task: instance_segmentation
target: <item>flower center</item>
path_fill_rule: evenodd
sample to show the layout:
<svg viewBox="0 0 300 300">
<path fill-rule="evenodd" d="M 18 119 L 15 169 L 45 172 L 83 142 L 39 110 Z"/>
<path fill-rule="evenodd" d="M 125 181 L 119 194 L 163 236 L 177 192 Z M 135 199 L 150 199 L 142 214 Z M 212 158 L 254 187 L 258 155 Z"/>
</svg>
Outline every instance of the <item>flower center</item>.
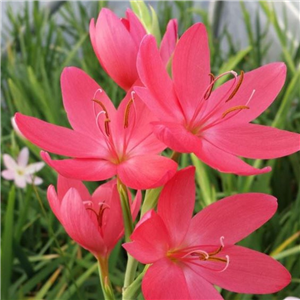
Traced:
<svg viewBox="0 0 300 300">
<path fill-rule="evenodd" d="M 99 202 L 99 208 L 97 212 L 93 207 L 93 202 L 88 200 L 89 201 L 83 201 L 83 202 L 85 206 L 86 210 L 91 211 L 96 217 L 97 222 L 100 229 L 102 229 L 103 223 L 103 218 L 105 210 L 110 208 L 110 206 L 104 202 Z"/>
<path fill-rule="evenodd" d="M 174 262 L 181 262 L 198 266 L 211 271 L 220 272 L 224 272 L 228 268 L 230 260 L 228 255 L 222 255 L 222 251 L 224 247 L 224 243 L 223 242 L 224 238 L 223 235 L 220 239 L 221 245 L 218 247 L 210 245 L 199 245 L 180 249 L 172 250 L 167 253 L 167 257 Z"/>
</svg>

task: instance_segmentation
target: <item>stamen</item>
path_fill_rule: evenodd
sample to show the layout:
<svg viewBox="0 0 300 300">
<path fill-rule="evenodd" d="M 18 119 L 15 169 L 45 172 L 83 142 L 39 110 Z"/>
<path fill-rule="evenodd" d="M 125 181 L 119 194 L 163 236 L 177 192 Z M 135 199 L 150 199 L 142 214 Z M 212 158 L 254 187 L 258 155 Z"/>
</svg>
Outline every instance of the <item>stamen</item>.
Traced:
<svg viewBox="0 0 300 300">
<path fill-rule="evenodd" d="M 110 126 L 109 128 L 110 119 L 106 118 L 104 121 L 105 132 L 108 137 L 110 136 Z"/>
<path fill-rule="evenodd" d="M 220 238 L 220 242 L 222 247 L 225 247 L 223 240 L 224 242 L 224 236 L 221 236 Z"/>
<path fill-rule="evenodd" d="M 241 71 L 239 80 L 236 86 L 228 98 L 225 102 L 227 102 L 233 98 L 239 89 L 243 81 L 244 77 L 244 73 L 245 72 Z"/>
<path fill-rule="evenodd" d="M 107 118 L 109 118 L 108 113 L 106 108 L 102 102 L 96 99 L 92 99 L 92 101 L 93 101 L 101 106 L 101 107 L 105 113 Z"/>
<path fill-rule="evenodd" d="M 207 74 L 210 76 L 210 84 L 207 90 L 204 95 L 204 100 L 207 100 L 210 96 L 214 86 L 215 82 L 215 76 L 211 73 Z"/>
<path fill-rule="evenodd" d="M 129 122 L 128 124 L 129 119 L 129 115 L 130 109 L 133 103 L 133 98 L 131 98 L 127 104 L 125 109 L 124 120 L 124 128 L 128 128 Z"/>
<path fill-rule="evenodd" d="M 98 88 L 94 94 L 93 98 L 94 100 L 98 92 L 101 93 L 104 91 L 100 88 L 99 89 Z"/>
<path fill-rule="evenodd" d="M 90 206 L 94 203 L 90 200 L 86 200 L 82 202 L 84 203 L 82 204 Z"/>
<path fill-rule="evenodd" d="M 249 107 L 244 105 L 238 105 L 240 106 L 235 106 L 226 110 L 222 115 L 222 118 L 227 117 L 225 116 L 232 112 L 237 110 L 248 109 L 249 109 Z"/>
<path fill-rule="evenodd" d="M 226 259 L 226 264 L 224 268 L 221 270 L 216 272 L 222 273 L 220 272 L 224 272 L 228 267 L 230 262 L 230 259 L 228 255 L 225 255 Z"/>
<path fill-rule="evenodd" d="M 249 104 L 254 95 L 256 91 L 254 88 L 253 90 L 250 97 L 249 98 L 246 104 L 246 106 Z"/>
</svg>

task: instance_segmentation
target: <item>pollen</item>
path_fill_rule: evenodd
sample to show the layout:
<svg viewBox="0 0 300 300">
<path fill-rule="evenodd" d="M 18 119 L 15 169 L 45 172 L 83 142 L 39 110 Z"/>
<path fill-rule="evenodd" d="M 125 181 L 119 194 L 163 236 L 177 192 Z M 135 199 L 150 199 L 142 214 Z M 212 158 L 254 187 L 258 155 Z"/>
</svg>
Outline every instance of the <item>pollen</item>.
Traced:
<svg viewBox="0 0 300 300">
<path fill-rule="evenodd" d="M 129 122 L 129 116 L 130 110 L 132 106 L 133 102 L 133 99 L 130 99 L 126 106 L 125 110 L 124 119 L 124 128 L 128 128 Z"/>
</svg>

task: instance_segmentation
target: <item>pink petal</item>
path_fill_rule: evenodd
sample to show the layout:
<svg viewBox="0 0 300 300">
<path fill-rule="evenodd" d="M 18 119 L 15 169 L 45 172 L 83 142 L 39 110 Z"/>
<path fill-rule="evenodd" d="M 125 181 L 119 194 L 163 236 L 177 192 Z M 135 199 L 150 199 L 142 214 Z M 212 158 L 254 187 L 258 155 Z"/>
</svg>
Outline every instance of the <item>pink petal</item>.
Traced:
<svg viewBox="0 0 300 300">
<path fill-rule="evenodd" d="M 116 167 L 117 166 L 106 160 L 94 159 L 74 159 L 56 160 L 52 160 L 48 153 L 42 151 L 41 156 L 45 162 L 63 176 L 66 177 L 79 180 L 92 181 L 96 181 L 105 180 L 110 178 L 116 174 Z"/>
<path fill-rule="evenodd" d="M 24 175 L 18 175 L 18 173 L 15 174 L 14 182 L 17 187 L 21 188 L 25 188 L 26 186 L 26 179 Z"/>
<path fill-rule="evenodd" d="M 168 75 L 157 48 L 155 38 L 150 35 L 146 35 L 142 41 L 140 47 L 137 59 L 137 67 L 140 78 L 143 83 L 152 95 L 152 101 L 156 101 L 150 104 L 149 108 L 158 106 L 160 111 L 164 112 L 165 117 L 174 117 L 180 120 L 184 119 L 174 90 L 173 83 Z M 147 106 L 148 105 L 142 94 L 140 89 L 135 88 L 135 90 Z M 156 109 L 152 111 L 156 113 Z"/>
<path fill-rule="evenodd" d="M 172 178 L 164 187 L 158 201 L 158 208 L 157 210 L 159 215 L 164 221 L 172 241 L 171 247 L 175 247 L 178 246 L 184 237 L 189 227 L 195 204 L 195 182 L 194 178 L 195 172 L 195 167 L 188 167 L 176 173 Z"/>
<path fill-rule="evenodd" d="M 178 36 L 178 23 L 176 19 L 172 19 L 168 22 L 167 26 L 166 31 L 161 42 L 160 49 L 160 54 L 163 64 L 166 66 L 170 59 L 174 51 L 177 42 Z"/>
<path fill-rule="evenodd" d="M 220 148 L 235 155 L 251 158 L 266 159 L 270 159 L 285 156 L 291 154 L 300 150 L 300 135 L 292 132 L 277 129 L 271 127 L 253 124 L 247 124 L 243 125 L 228 127 L 217 126 L 212 128 L 205 133 L 205 138 L 215 144 Z"/>
<path fill-rule="evenodd" d="M 88 214 L 80 196 L 75 188 L 71 188 L 67 193 L 64 198 L 61 204 L 60 211 L 61 220 L 64 227 L 69 236 L 84 248 L 93 253 L 97 257 L 99 254 L 104 255 L 106 254 L 106 247 L 100 234 Z"/>
<path fill-rule="evenodd" d="M 227 109 L 240 105 L 246 105 L 251 109 L 245 109 L 240 112 L 230 120 L 234 123 L 239 122 L 243 123 L 251 121 L 257 117 L 270 106 L 280 91 L 284 83 L 286 75 L 286 68 L 285 63 L 274 63 L 268 64 L 252 71 L 245 73 L 243 82 L 235 96 L 229 101 L 225 103 L 226 97 L 225 98 L 222 106 L 216 111 L 215 115 L 218 119 Z M 216 106 L 216 105 L 225 95 L 232 84 L 231 80 L 215 90 L 207 101 L 208 106 L 206 111 L 209 111 Z M 250 102 L 247 103 L 253 91 L 256 90 Z"/>
<path fill-rule="evenodd" d="M 168 146 L 170 148 L 175 151 L 183 153 L 190 153 L 195 151 L 195 149 L 200 148 L 201 142 L 199 138 L 187 130 L 183 125 L 169 122 L 153 122 L 153 131 L 158 139 Z"/>
<path fill-rule="evenodd" d="M 181 37 L 176 47 L 174 54 L 172 68 L 174 84 L 179 100 L 187 118 L 190 119 L 203 96 L 210 83 L 210 58 L 207 33 L 204 24 L 198 23 L 189 28 Z"/>
<path fill-rule="evenodd" d="M 223 241 L 225 245 L 231 245 L 241 240 L 257 229 L 270 219 L 274 214 L 277 208 L 277 202 L 275 197 L 266 194 L 254 193 L 248 193 L 246 194 L 240 194 L 227 197 L 210 205 L 201 211 L 192 219 L 188 234 L 187 235 L 189 242 L 195 245 L 203 244 L 204 245 L 220 245 L 220 237 L 224 237 Z"/>
<path fill-rule="evenodd" d="M 214 145 L 203 139 L 203 141 L 200 149 L 195 149 L 195 153 L 198 158 L 211 167 L 221 172 L 226 173 L 232 173 L 245 176 L 252 175 L 262 174 L 271 171 L 271 167 L 266 167 L 262 169 L 257 169 L 248 164 L 239 158 L 227 152 L 222 150 Z"/>
<path fill-rule="evenodd" d="M 3 170 L 1 173 L 2 177 L 7 180 L 13 180 L 15 177 L 15 172 L 12 170 Z"/>
<path fill-rule="evenodd" d="M 50 185 L 47 190 L 47 198 L 51 209 L 59 221 L 62 223 L 60 215 L 60 209 L 62 198 L 58 197 L 58 196 L 53 185 Z"/>
<path fill-rule="evenodd" d="M 185 278 L 190 295 L 191 300 L 192 299 L 213 300 L 222 300 L 223 298 L 220 294 L 214 287 L 212 284 L 207 281 L 200 275 L 188 266 L 187 266 L 183 268 Z"/>
<path fill-rule="evenodd" d="M 27 147 L 25 147 L 20 151 L 17 161 L 18 165 L 22 167 L 26 167 L 26 166 L 28 163 L 29 155 L 29 151 Z"/>
<path fill-rule="evenodd" d="M 34 163 L 27 166 L 24 170 L 26 174 L 33 174 L 41 170 L 45 165 L 45 163 L 43 162 L 37 162 L 39 163 Z"/>
<path fill-rule="evenodd" d="M 96 139 L 100 142 L 104 143 L 103 135 L 99 129 L 96 121 L 96 117 L 99 111 L 103 111 L 103 108 L 98 104 L 91 100 L 96 99 L 102 103 L 107 111 L 111 121 L 115 119 L 116 110 L 113 104 L 101 87 L 89 76 L 85 72 L 78 68 L 72 67 L 68 67 L 63 70 L 61 77 L 61 84 L 64 106 L 70 123 L 74 130 L 90 137 Z"/>
<path fill-rule="evenodd" d="M 123 244 L 123 246 L 129 253 L 131 255 L 139 261 L 145 264 L 152 263 L 166 256 L 167 252 L 169 248 L 169 243 L 170 239 L 167 230 L 163 221 L 160 216 L 156 214 L 153 210 L 148 212 L 138 224 L 130 238 L 131 238 L 132 242 Z"/>
<path fill-rule="evenodd" d="M 94 18 L 92 18 L 89 25 L 89 33 L 91 42 L 94 52 L 96 55 L 101 65 L 106 72 L 108 71 L 104 68 L 101 58 L 101 57 L 98 52 L 97 47 L 96 36 L 97 34 L 95 22 Z"/>
<path fill-rule="evenodd" d="M 57 184 L 58 197 L 61 201 L 70 188 L 75 188 L 79 194 L 82 200 L 89 200 L 91 196 L 88 190 L 84 184 L 81 181 L 68 178 L 65 177 L 61 175 L 58 175 Z"/>
<path fill-rule="evenodd" d="M 131 209 L 132 219 L 135 220 L 139 212 L 141 206 L 142 198 L 142 194 L 140 190 L 137 191 L 134 201 L 131 204 Z"/>
<path fill-rule="evenodd" d="M 6 168 L 10 170 L 14 170 L 18 168 L 16 161 L 9 155 L 7 154 L 3 154 L 3 162 Z"/>
<path fill-rule="evenodd" d="M 144 27 L 140 21 L 134 13 L 134 12 L 129 9 L 126 10 L 126 15 L 128 22 L 128 31 L 129 31 L 131 36 L 134 41 L 137 48 L 138 48 L 142 39 L 146 34 L 146 31 Z"/>
<path fill-rule="evenodd" d="M 171 260 L 164 258 L 153 264 L 147 271 L 144 277 L 142 284 L 142 290 L 145 300 L 156 300 L 177 299 L 184 300 L 191 299 L 187 284 L 182 270 L 179 265 L 175 264 Z"/>
<path fill-rule="evenodd" d="M 62 155 L 78 157 L 103 157 L 107 151 L 99 142 L 87 136 L 64 127 L 54 125 L 40 120 L 36 118 L 27 116 L 17 113 L 15 118 L 19 128 L 27 139 L 29 139 L 34 144 L 47 151 Z"/>
<path fill-rule="evenodd" d="M 230 257 L 230 262 L 228 268 L 223 272 L 214 272 L 203 269 L 204 270 L 199 270 L 204 277 L 212 283 L 231 291 L 239 293 L 256 294 L 269 294 L 277 292 L 289 284 L 291 280 L 291 276 L 287 270 L 278 262 L 269 256 L 265 254 L 242 247 L 238 246 L 231 246 L 233 247 L 224 248 L 223 252 Z"/>
<path fill-rule="evenodd" d="M 118 175 L 121 181 L 127 186 L 134 189 L 148 189 L 158 187 L 164 185 L 175 173 L 177 168 L 177 164 L 172 160 L 168 158 L 162 156 L 156 155 L 138 155 L 140 156 L 135 156 L 129 159 L 118 166 Z"/>
<path fill-rule="evenodd" d="M 39 177 L 35 176 L 34 177 L 30 176 L 31 178 L 31 183 L 33 179 L 33 184 L 35 185 L 39 185 L 43 183 L 43 179 Z"/>
<path fill-rule="evenodd" d="M 96 25 L 96 48 L 95 50 L 101 58 L 100 62 L 113 80 L 124 89 L 127 90 L 131 87 L 138 77 L 136 69 L 136 60 L 138 48 L 130 34 L 116 15 L 108 9 L 103 8 L 100 12 Z"/>
</svg>

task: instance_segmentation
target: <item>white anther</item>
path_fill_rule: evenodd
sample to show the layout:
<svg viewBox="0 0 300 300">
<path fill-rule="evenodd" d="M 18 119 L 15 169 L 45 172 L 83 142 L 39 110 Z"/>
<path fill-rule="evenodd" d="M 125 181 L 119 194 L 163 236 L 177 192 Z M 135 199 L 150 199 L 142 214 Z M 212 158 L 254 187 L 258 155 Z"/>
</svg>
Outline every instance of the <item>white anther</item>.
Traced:
<svg viewBox="0 0 300 300">
<path fill-rule="evenodd" d="M 228 255 L 224 256 L 226 257 L 226 266 L 221 270 L 216 272 L 222 273 L 220 272 L 224 272 L 228 267 L 230 262 L 230 259 Z"/>
<path fill-rule="evenodd" d="M 131 97 L 133 101 L 134 99 L 134 95 L 136 94 L 135 91 L 131 91 Z"/>
<path fill-rule="evenodd" d="M 88 206 L 92 206 L 93 202 L 90 200 L 86 200 L 82 202 L 84 203 L 83 204 Z"/>
<path fill-rule="evenodd" d="M 238 75 L 237 72 L 236 72 L 232 70 L 229 72 L 235 77 L 239 76 Z"/>
<path fill-rule="evenodd" d="M 220 238 L 220 242 L 222 247 L 225 247 L 223 240 L 224 240 L 224 236 L 221 236 Z"/>
<path fill-rule="evenodd" d="M 98 88 L 94 94 L 94 98 L 93 96 L 94 100 L 98 92 L 101 93 L 104 91 L 100 88 L 99 89 Z"/>
</svg>

